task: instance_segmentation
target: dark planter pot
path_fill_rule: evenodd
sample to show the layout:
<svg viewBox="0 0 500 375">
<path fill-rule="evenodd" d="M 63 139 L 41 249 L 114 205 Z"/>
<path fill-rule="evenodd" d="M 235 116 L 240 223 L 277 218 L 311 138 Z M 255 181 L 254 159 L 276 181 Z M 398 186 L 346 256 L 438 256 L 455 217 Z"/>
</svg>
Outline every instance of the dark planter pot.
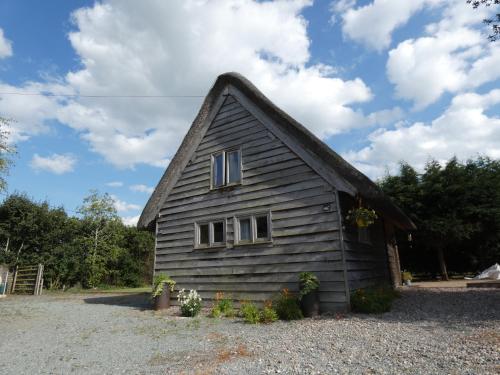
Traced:
<svg viewBox="0 0 500 375">
<path fill-rule="evenodd" d="M 314 317 L 319 315 L 320 311 L 320 307 L 319 290 L 315 290 L 303 296 L 300 302 L 302 312 L 305 317 Z"/>
<path fill-rule="evenodd" d="M 170 296 L 171 294 L 170 289 L 168 285 L 164 285 L 164 287 L 161 294 L 155 297 L 154 300 L 154 310 L 158 311 L 159 310 L 168 309 L 170 306 Z"/>
</svg>

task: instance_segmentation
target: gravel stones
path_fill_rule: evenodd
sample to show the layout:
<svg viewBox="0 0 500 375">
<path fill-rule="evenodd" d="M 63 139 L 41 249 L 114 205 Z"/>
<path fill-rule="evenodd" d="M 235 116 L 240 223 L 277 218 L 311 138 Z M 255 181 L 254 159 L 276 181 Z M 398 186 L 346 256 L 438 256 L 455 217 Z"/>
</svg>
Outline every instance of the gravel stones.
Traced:
<svg viewBox="0 0 500 375">
<path fill-rule="evenodd" d="M 392 311 L 378 315 L 350 314 L 291 322 L 278 322 L 268 325 L 248 325 L 237 319 L 212 319 L 204 317 L 184 318 L 177 316 L 178 310 L 172 308 L 166 314 L 150 311 L 147 295 L 47 295 L 39 297 L 10 296 L 0 301 L 1 326 L 0 367 L 2 374 L 225 374 L 494 374 L 500 373 L 500 291 L 484 289 L 434 289 L 404 288 Z"/>
</svg>

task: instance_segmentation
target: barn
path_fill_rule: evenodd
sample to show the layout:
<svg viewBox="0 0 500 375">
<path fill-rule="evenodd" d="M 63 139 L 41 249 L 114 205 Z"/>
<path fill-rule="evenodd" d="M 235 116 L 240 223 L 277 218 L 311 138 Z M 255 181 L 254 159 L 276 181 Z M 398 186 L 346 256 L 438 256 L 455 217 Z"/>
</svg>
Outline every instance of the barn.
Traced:
<svg viewBox="0 0 500 375">
<path fill-rule="evenodd" d="M 320 307 L 323 312 L 349 309 L 349 293 L 358 288 L 381 284 L 400 284 L 400 272 L 395 229 L 410 230 L 415 227 L 410 219 L 381 192 L 377 185 L 347 162 L 308 130 L 275 105 L 247 79 L 236 73 L 227 73 L 219 76 L 206 97 L 199 112 L 175 155 L 147 203 L 138 222 L 139 227 L 155 230 L 156 238 L 154 272 L 166 273 L 176 280 L 179 288 L 196 289 L 206 301 L 221 291 L 237 300 L 263 301 L 274 298 L 281 289 L 298 290 L 298 273 L 305 271 L 314 272 L 320 279 Z M 361 204 L 376 211 L 378 217 L 372 225 L 360 228 L 346 219 L 349 210 Z"/>
</svg>

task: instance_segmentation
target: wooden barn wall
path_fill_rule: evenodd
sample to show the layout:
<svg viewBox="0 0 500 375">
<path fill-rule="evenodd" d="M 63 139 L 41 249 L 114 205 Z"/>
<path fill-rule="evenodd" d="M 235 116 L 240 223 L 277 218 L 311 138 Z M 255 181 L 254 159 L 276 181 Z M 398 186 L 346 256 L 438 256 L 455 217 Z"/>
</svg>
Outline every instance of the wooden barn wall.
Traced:
<svg viewBox="0 0 500 375">
<path fill-rule="evenodd" d="M 383 220 L 377 219 L 374 224 L 368 228 L 369 231 L 370 243 L 364 243 L 359 241 L 358 236 L 358 230 L 356 226 L 344 220 L 344 229 L 343 233 L 344 239 L 344 246 L 349 287 L 350 292 L 356 289 L 383 284 L 388 285 L 391 281 L 389 270 L 389 263 L 386 244 Z M 339 193 L 341 210 L 344 219 L 350 209 L 356 205 L 355 201 L 351 197 L 344 193 Z"/>
<path fill-rule="evenodd" d="M 311 271 L 319 276 L 321 283 L 320 293 L 321 307 L 324 311 L 346 308 L 345 282 L 340 249 L 337 206 L 331 186 L 319 176 L 237 102 L 233 97 L 229 96 L 225 101 L 192 158 L 162 207 L 158 221 L 155 272 L 164 272 L 176 279 L 178 288 L 195 289 L 200 292 L 205 301 L 212 299 L 217 291 L 222 291 L 238 300 L 252 300 L 260 302 L 274 298 L 282 288 L 298 291 L 298 274 L 303 271 Z M 234 188 L 210 190 L 210 158 L 212 153 L 234 147 L 242 147 L 242 184 Z M 233 246 L 233 219 L 235 215 L 258 213 L 271 209 L 272 244 Z M 214 249 L 194 249 L 194 224 L 199 221 L 226 218 L 227 232 L 227 247 Z"/>
</svg>

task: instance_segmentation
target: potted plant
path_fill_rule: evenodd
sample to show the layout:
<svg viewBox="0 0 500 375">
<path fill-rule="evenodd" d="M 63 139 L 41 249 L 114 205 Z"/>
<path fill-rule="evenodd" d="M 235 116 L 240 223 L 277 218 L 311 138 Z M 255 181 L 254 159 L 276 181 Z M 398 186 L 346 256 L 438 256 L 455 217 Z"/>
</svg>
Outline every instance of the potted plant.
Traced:
<svg viewBox="0 0 500 375">
<path fill-rule="evenodd" d="M 169 277 L 168 275 L 164 274 L 159 274 L 154 277 L 153 284 L 152 297 L 154 301 L 154 309 L 159 310 L 166 309 L 170 307 L 170 296 L 174 289 L 176 282 Z"/>
<path fill-rule="evenodd" d="M 373 209 L 366 208 L 359 206 L 361 207 L 350 209 L 346 218 L 346 219 L 361 228 L 367 227 L 373 224 L 378 217 L 376 213 Z"/>
<path fill-rule="evenodd" d="M 411 286 L 411 285 L 413 278 L 411 272 L 407 271 L 403 271 L 402 274 L 402 278 L 403 284 L 407 286 Z"/>
<path fill-rule="evenodd" d="M 299 298 L 302 312 L 305 317 L 313 317 L 319 315 L 319 288 L 320 282 L 316 275 L 310 272 L 302 272 L 299 276 Z"/>
</svg>

